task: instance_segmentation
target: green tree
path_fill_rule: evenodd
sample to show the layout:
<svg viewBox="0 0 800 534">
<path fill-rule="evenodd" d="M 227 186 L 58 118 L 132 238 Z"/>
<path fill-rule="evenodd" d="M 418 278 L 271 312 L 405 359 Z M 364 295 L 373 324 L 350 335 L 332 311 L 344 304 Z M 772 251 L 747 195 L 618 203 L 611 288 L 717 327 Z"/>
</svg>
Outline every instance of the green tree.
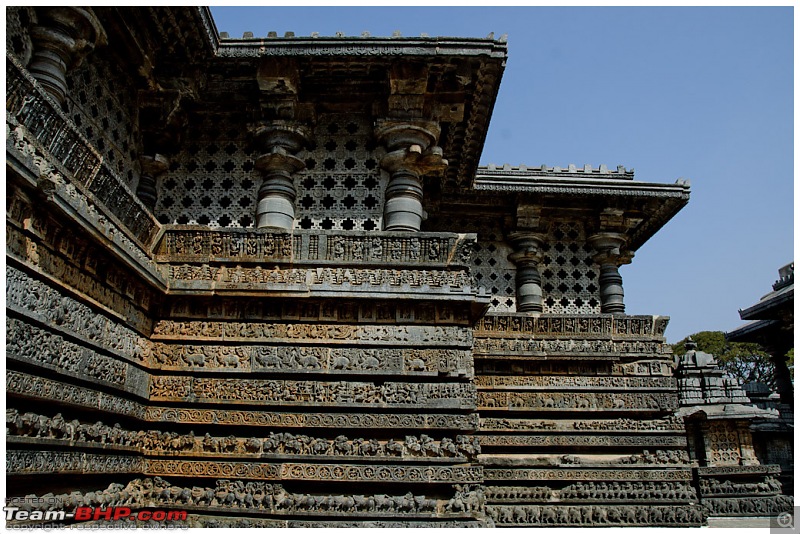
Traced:
<svg viewBox="0 0 800 534">
<path fill-rule="evenodd" d="M 756 343 L 727 342 L 722 331 L 701 331 L 690 336 L 697 344 L 698 350 L 714 355 L 722 368 L 743 383 L 755 381 L 763 383 L 775 390 L 775 379 L 774 366 L 768 354 Z M 686 353 L 685 342 L 689 338 L 685 338 L 672 346 L 674 354 L 681 356 Z M 793 364 L 793 352 L 792 350 L 790 364 Z"/>
</svg>

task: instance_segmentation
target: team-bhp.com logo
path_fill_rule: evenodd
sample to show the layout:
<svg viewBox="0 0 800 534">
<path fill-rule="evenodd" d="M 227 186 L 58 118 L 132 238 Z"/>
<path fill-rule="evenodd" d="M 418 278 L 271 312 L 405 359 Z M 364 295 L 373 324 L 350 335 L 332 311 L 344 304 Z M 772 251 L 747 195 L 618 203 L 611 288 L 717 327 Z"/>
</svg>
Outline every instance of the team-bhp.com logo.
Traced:
<svg viewBox="0 0 800 534">
<path fill-rule="evenodd" d="M 76 508 L 72 513 L 61 510 L 51 510 L 45 511 L 20 509 L 19 507 L 8 506 L 4 508 L 6 521 L 97 521 L 103 520 L 112 521 L 185 521 L 188 515 L 186 510 L 144 510 L 134 511 L 129 507 L 109 507 L 105 508 L 81 506 Z"/>
</svg>

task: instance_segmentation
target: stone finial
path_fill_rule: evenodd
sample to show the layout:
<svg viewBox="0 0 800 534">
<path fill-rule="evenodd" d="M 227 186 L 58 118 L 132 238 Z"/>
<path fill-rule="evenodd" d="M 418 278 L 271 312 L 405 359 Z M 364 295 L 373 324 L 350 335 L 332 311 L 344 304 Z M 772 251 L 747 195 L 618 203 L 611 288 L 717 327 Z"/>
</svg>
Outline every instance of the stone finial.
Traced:
<svg viewBox="0 0 800 534">
<path fill-rule="evenodd" d="M 38 23 L 31 30 L 31 37 L 34 47 L 34 53 L 28 68 L 31 74 L 39 81 L 43 88 L 61 105 L 65 102 L 67 94 L 66 74 L 68 69 L 79 64 L 83 56 L 89 53 L 98 45 L 105 44 L 106 38 L 105 31 L 90 8 L 68 7 L 46 7 L 37 9 Z"/>
<path fill-rule="evenodd" d="M 697 350 L 698 346 L 691 336 L 689 336 L 686 340 L 684 346 L 687 351 L 693 350 Z"/>
</svg>

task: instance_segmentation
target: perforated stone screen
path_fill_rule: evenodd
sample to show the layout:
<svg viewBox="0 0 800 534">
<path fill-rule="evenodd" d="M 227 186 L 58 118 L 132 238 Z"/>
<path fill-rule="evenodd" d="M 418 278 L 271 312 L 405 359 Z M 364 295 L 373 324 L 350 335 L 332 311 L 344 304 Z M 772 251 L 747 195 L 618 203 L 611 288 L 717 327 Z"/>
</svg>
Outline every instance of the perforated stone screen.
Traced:
<svg viewBox="0 0 800 534">
<path fill-rule="evenodd" d="M 433 231 L 454 231 L 470 233 L 476 233 L 478 237 L 471 269 L 477 287 L 483 288 L 487 295 L 491 295 L 490 304 L 490 311 L 507 312 L 516 312 L 516 268 L 513 263 L 508 260 L 508 255 L 513 252 L 512 248 L 504 239 L 503 231 L 498 220 L 487 218 L 474 217 L 470 218 L 447 219 L 439 222 L 440 227 L 424 228 Z"/>
<path fill-rule="evenodd" d="M 369 117 L 346 114 L 329 114 L 320 117 L 314 129 L 315 148 L 305 154 L 306 170 L 298 174 L 295 183 L 297 194 L 295 227 L 306 229 L 368 230 L 382 230 L 383 200 L 387 179 L 380 171 L 378 163 L 384 151 L 375 147 L 372 138 L 372 124 Z"/>
<path fill-rule="evenodd" d="M 132 187 L 138 179 L 140 172 L 135 122 L 137 114 L 136 85 L 132 79 L 113 65 L 99 51 L 95 51 L 93 61 L 87 61 L 76 69 L 70 69 L 67 76 L 68 90 L 68 113 L 80 131 L 103 156 L 107 164 Z"/>
<path fill-rule="evenodd" d="M 372 124 L 367 116 L 335 114 L 321 115 L 314 128 L 314 148 L 297 153 L 306 163 L 306 170 L 296 174 L 295 227 L 304 229 L 381 230 L 384 192 L 387 179 L 381 175 L 378 163 L 384 151 L 372 146 Z M 160 222 L 167 224 L 196 224 L 214 227 L 253 227 L 260 176 L 254 165 L 259 152 L 251 145 L 243 128 L 220 128 L 220 123 L 211 118 L 206 118 L 192 129 L 197 133 L 178 157 L 173 159 L 170 169 L 158 179 L 158 199 L 155 211 Z"/>
<path fill-rule="evenodd" d="M 24 64 L 32 53 L 32 43 L 27 31 L 28 26 L 35 20 L 35 13 L 32 7 L 6 6 L 6 44 L 7 50 L 15 54 L 20 61 Z"/>
<path fill-rule="evenodd" d="M 543 313 L 587 314 L 600 313 L 599 286 L 599 268 L 592 259 L 592 248 L 587 244 L 582 226 L 576 223 L 552 224 L 544 249 L 545 252 L 540 271 L 542 276 L 543 308 Z"/>
<path fill-rule="evenodd" d="M 158 178 L 158 197 L 155 212 L 160 222 L 167 224 L 197 224 L 212 227 L 252 227 L 254 222 L 257 194 L 260 179 L 255 169 L 256 150 L 247 144 L 247 132 L 235 120 L 219 121 L 213 116 L 205 116 L 199 124 L 193 125 L 185 150 L 172 159 L 170 169 Z"/>
</svg>

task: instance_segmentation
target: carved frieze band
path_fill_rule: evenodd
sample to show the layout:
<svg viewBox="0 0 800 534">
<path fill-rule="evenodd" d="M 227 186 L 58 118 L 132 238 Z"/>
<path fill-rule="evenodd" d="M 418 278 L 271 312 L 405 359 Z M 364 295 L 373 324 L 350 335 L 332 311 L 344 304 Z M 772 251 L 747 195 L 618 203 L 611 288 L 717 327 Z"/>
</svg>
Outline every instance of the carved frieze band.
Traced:
<svg viewBox="0 0 800 534">
<path fill-rule="evenodd" d="M 430 235 L 416 233 L 412 236 L 402 233 L 360 233 L 351 231 L 343 233 L 297 230 L 290 234 L 261 229 L 253 231 L 224 231 L 202 230 L 195 228 L 171 227 L 166 229 L 156 251 L 158 261 L 168 263 L 202 263 L 225 262 L 283 263 L 324 265 L 331 262 L 336 265 L 373 263 L 382 265 L 391 264 L 435 265 L 453 267 L 458 266 L 465 267 L 470 266 L 476 234 L 443 234 Z"/>
<path fill-rule="evenodd" d="M 146 372 L 127 363 L 97 352 L 88 347 L 76 344 L 60 336 L 14 318 L 8 317 L 6 323 L 7 342 L 6 349 L 8 358 L 36 365 L 81 379 L 88 379 L 129 392 L 142 397 L 146 397 L 147 391 L 148 376 Z"/>
<path fill-rule="evenodd" d="M 6 474 L 11 475 L 24 475 L 61 473 L 62 474 L 73 473 L 77 474 L 86 473 L 141 473 L 146 461 L 138 456 L 104 455 L 70 451 L 41 451 L 7 450 L 6 455 Z"/>
<path fill-rule="evenodd" d="M 476 338 L 512 338 L 521 337 L 528 338 L 532 335 L 538 338 L 544 336 L 575 338 L 638 338 L 645 340 L 664 342 L 663 337 L 669 318 L 662 316 L 635 316 L 600 314 L 592 316 L 580 315 L 554 315 L 544 314 L 536 316 L 513 314 L 493 314 L 485 316 L 476 326 L 475 331 Z"/>
<path fill-rule="evenodd" d="M 502 357 L 511 358 L 522 356 L 539 356 L 551 359 L 563 354 L 565 358 L 574 359 L 584 358 L 589 359 L 609 358 L 616 359 L 623 355 L 640 354 L 651 356 L 671 355 L 670 348 L 661 342 L 575 339 L 531 339 L 483 338 L 475 337 L 475 357 L 491 356 L 494 360 Z"/>
<path fill-rule="evenodd" d="M 498 525 L 563 526 L 661 526 L 699 526 L 705 522 L 704 510 L 700 507 L 691 505 L 677 506 L 651 506 L 643 503 L 639 505 L 622 505 L 612 506 L 596 505 L 586 506 L 542 505 L 487 505 L 487 513 Z"/>
<path fill-rule="evenodd" d="M 657 389 L 674 390 L 676 386 L 676 379 L 668 377 L 633 377 L 611 376 L 507 376 L 483 375 L 476 377 L 475 381 L 479 390 L 490 389 L 498 390 L 503 389 L 523 390 L 528 389 L 570 389 L 574 388 L 583 389 Z"/>
<path fill-rule="evenodd" d="M 771 476 L 766 476 L 757 482 L 732 482 L 730 479 L 722 480 L 715 478 L 699 478 L 699 484 L 700 490 L 702 498 L 717 497 L 739 497 L 751 495 L 776 495 L 781 493 L 782 487 L 779 481 L 775 478 Z"/>
<path fill-rule="evenodd" d="M 482 417 L 480 421 L 480 427 L 481 431 L 536 432 L 573 432 L 577 431 L 584 432 L 610 433 L 629 432 L 635 433 L 650 432 L 685 432 L 685 427 L 681 419 L 674 417 L 670 417 L 662 419 L 629 419 L 625 418 L 611 419 L 601 419 L 566 421 L 558 420 L 524 419 L 514 419 Z"/>
<path fill-rule="evenodd" d="M 321 324 L 297 324 L 241 322 L 185 321 L 160 320 L 155 326 L 152 339 L 191 342 L 197 340 L 217 340 L 254 342 L 267 340 L 271 343 L 281 343 L 294 344 L 301 340 L 307 342 L 334 344 L 343 344 L 355 342 L 364 342 L 371 345 L 381 345 L 403 343 L 411 345 L 440 345 L 450 348 L 470 348 L 472 343 L 472 331 L 465 328 L 437 326 L 404 326 Z"/>
<path fill-rule="evenodd" d="M 466 409 L 474 408 L 475 385 L 467 383 L 410 383 L 388 382 L 380 384 L 365 382 L 323 382 L 313 381 L 205 378 L 185 376 L 152 376 L 150 386 L 150 399 L 157 401 L 228 402 L 255 405 L 302 405 L 307 407 L 316 406 L 377 406 L 395 405 L 402 406 L 413 405 L 421 408 Z"/>
<path fill-rule="evenodd" d="M 465 431 L 473 431 L 478 423 L 477 414 L 420 414 L 398 413 L 385 414 L 355 413 L 304 413 L 245 410 L 229 410 L 174 408 L 152 406 L 146 407 L 134 401 L 86 388 L 10 370 L 6 374 L 6 392 L 27 398 L 48 400 L 130 416 L 153 422 L 273 427 L 278 428 L 292 428 L 415 429 L 441 429 Z"/>
<path fill-rule="evenodd" d="M 55 401 L 98 410 L 141 418 L 146 413 L 143 405 L 132 400 L 74 385 L 16 371 L 8 370 L 6 374 L 6 390 L 8 394 L 12 394 L 31 399 Z"/>
<path fill-rule="evenodd" d="M 686 446 L 688 440 L 683 436 L 669 435 L 639 436 L 594 436 L 572 435 L 527 436 L 513 435 L 480 435 L 480 444 L 484 447 L 533 447 L 538 446 L 579 447 L 598 447 L 602 446 L 613 447 L 642 446 L 670 446 L 681 447 Z"/>
<path fill-rule="evenodd" d="M 724 498 L 705 498 L 701 499 L 701 503 L 708 511 L 709 515 L 741 517 L 744 516 L 774 516 L 784 512 L 791 512 L 794 508 L 794 504 L 791 497 L 784 495 L 778 495 L 769 497 L 756 497 L 736 498 L 732 497 Z"/>
<path fill-rule="evenodd" d="M 183 369 L 190 368 L 196 371 L 208 371 L 222 369 L 234 369 L 282 372 L 347 373 L 353 374 L 382 372 L 390 374 L 450 374 L 458 376 L 472 376 L 474 371 L 470 352 L 465 350 L 445 349 L 390 349 L 333 348 L 321 346 L 302 346 L 294 345 L 266 346 L 190 345 L 155 342 L 152 346 L 153 367 L 164 369 Z"/>
<path fill-rule="evenodd" d="M 577 393 L 535 392 L 479 391 L 478 396 L 479 410 L 512 410 L 516 409 L 537 410 L 570 410 L 593 411 L 675 411 L 678 407 L 678 401 L 677 394 L 659 393 Z"/>
<path fill-rule="evenodd" d="M 397 56 L 460 56 L 467 58 L 478 56 L 485 58 L 506 58 L 505 44 L 496 42 L 487 43 L 472 39 L 468 41 L 439 39 L 433 41 L 424 37 L 415 41 L 406 37 L 400 42 L 392 38 L 375 38 L 367 45 L 360 39 L 312 37 L 294 39 L 290 41 L 276 40 L 265 47 L 259 40 L 222 42 L 217 52 L 219 57 L 247 58 L 256 58 L 278 56 L 320 56 L 346 62 L 363 62 L 371 57 L 382 58 Z"/>
<path fill-rule="evenodd" d="M 8 450 L 7 455 L 7 475 L 22 475 L 64 473 L 142 473 L 152 475 L 163 475 L 218 478 L 229 477 L 257 480 L 300 480 L 402 483 L 480 483 L 483 479 L 482 467 L 440 466 L 324 464 L 282 463 L 278 464 L 189 460 L 166 460 L 142 458 L 138 456 L 102 455 L 71 451 L 40 451 Z"/>
<path fill-rule="evenodd" d="M 461 414 L 357 413 L 304 413 L 272 411 L 193 409 L 158 407 L 148 407 L 144 418 L 148 421 L 159 422 L 228 425 L 240 425 L 282 428 L 309 428 L 398 429 L 449 429 L 469 431 L 475 429 L 478 423 L 478 414 Z"/>
<path fill-rule="evenodd" d="M 469 325 L 470 313 L 463 305 L 441 302 L 418 302 L 411 304 L 400 301 L 346 301 L 327 299 L 314 300 L 308 299 L 271 299 L 267 301 L 256 299 L 250 299 L 244 302 L 240 299 L 220 297 L 211 300 L 178 298 L 171 302 L 169 314 L 174 319 L 243 319 L 267 321 L 277 321 L 330 322 L 351 324 L 356 323 L 416 323 L 445 325 L 452 324 Z"/>
<path fill-rule="evenodd" d="M 602 482 L 578 482 L 559 489 L 552 489 L 546 486 L 488 486 L 485 490 L 485 498 L 491 503 L 531 503 L 538 502 L 547 503 L 552 502 L 577 503 L 595 502 L 606 503 L 624 501 L 637 501 L 684 502 L 696 500 L 696 491 L 689 482 L 667 482 L 663 481 L 647 482 L 638 481 Z"/>
<path fill-rule="evenodd" d="M 267 291 L 284 292 L 289 291 L 322 293 L 333 292 L 405 292 L 412 291 L 432 295 L 442 294 L 452 296 L 456 294 L 470 295 L 474 293 L 473 283 L 467 271 L 370 269 L 348 268 L 289 268 L 285 269 L 245 268 L 238 266 L 234 268 L 182 264 L 170 266 L 167 273 L 170 289 L 179 293 L 183 290 L 202 291 Z"/>
<path fill-rule="evenodd" d="M 756 475 L 772 475 L 781 473 L 781 468 L 777 465 L 769 464 L 767 465 L 758 465 L 746 466 L 740 465 L 712 467 L 700 467 L 697 472 L 701 477 L 718 476 L 732 476 L 741 475 L 745 476 Z"/>
<path fill-rule="evenodd" d="M 8 144 L 13 144 L 14 148 L 27 156 L 32 157 L 31 164 L 41 174 L 48 175 L 54 185 L 54 193 L 95 230 L 107 239 L 111 247 L 115 248 L 131 258 L 152 276 L 158 277 L 157 265 L 146 252 L 124 233 L 117 224 L 98 211 L 97 206 L 72 184 L 65 182 L 51 163 L 39 155 L 25 137 L 26 133 L 22 127 L 8 132 Z M 34 207 L 29 197 L 16 185 L 8 183 L 7 221 L 26 229 L 51 244 L 57 242 L 51 238 L 58 234 L 59 223 L 54 220 L 50 211 Z M 66 232 L 62 236 L 70 234 Z"/>
<path fill-rule="evenodd" d="M 374 438 L 350 438 L 340 434 L 335 439 L 283 432 L 271 432 L 265 437 L 212 436 L 207 433 L 203 436 L 196 436 L 192 433 L 164 432 L 157 430 L 127 430 L 116 423 L 112 426 L 98 421 L 91 424 L 74 419 L 66 421 L 60 413 L 52 417 L 30 412 L 21 413 L 15 408 L 6 409 L 6 423 L 7 443 L 18 443 L 48 445 L 69 445 L 94 448 L 98 447 L 138 452 L 149 456 L 160 455 L 270 457 L 293 456 L 381 458 L 393 461 L 431 459 L 459 462 L 474 460 L 481 451 L 477 436 L 458 435 L 437 440 L 427 435 L 406 435 L 404 439 L 379 440 Z"/>
<path fill-rule="evenodd" d="M 147 340 L 122 324 L 114 321 L 52 287 L 11 266 L 6 266 L 7 285 L 6 290 L 6 303 L 7 307 L 53 330 L 112 353 L 121 358 L 131 359 L 141 363 L 147 363 L 146 351 Z"/>
<path fill-rule="evenodd" d="M 311 480 L 337 482 L 348 482 L 423 483 L 479 483 L 483 481 L 483 468 L 476 466 L 433 466 L 391 465 L 317 464 L 288 463 L 276 464 L 257 463 L 192 461 L 148 459 L 145 462 L 145 473 L 151 475 L 165 475 L 199 477 L 224 477 L 243 478 L 255 480 Z"/>
<path fill-rule="evenodd" d="M 152 321 L 143 310 L 151 306 L 151 294 L 144 286 L 132 279 L 127 282 L 123 281 L 126 277 L 123 270 L 111 269 L 102 281 L 92 274 L 99 265 L 114 265 L 106 256 L 87 256 L 83 265 L 67 261 L 61 256 L 40 243 L 18 232 L 16 228 L 7 226 L 7 253 L 9 258 L 13 258 L 65 288 L 69 292 L 78 294 L 106 309 L 110 313 L 120 315 L 133 327 L 140 331 L 147 331 L 152 327 Z M 25 291 L 24 285 L 18 290 Z"/>
<path fill-rule="evenodd" d="M 213 487 L 205 486 L 184 487 L 172 484 L 159 477 L 138 478 L 125 485 L 113 482 L 105 489 L 83 493 L 79 492 L 51 495 L 46 498 L 30 495 L 30 499 L 11 497 L 9 505 L 26 503 L 33 510 L 57 510 L 72 511 L 79 505 L 94 506 L 168 507 L 179 504 L 183 509 L 219 512 L 229 515 L 244 512 L 249 515 L 287 515 L 300 513 L 307 516 L 374 517 L 400 516 L 404 519 L 442 517 L 451 519 L 470 517 L 480 498 L 480 490 L 458 491 L 451 500 L 433 498 L 408 492 L 404 495 L 368 494 L 331 495 L 287 492 L 282 485 L 255 481 L 219 479 Z"/>
<path fill-rule="evenodd" d="M 589 469 L 581 467 L 571 468 L 542 469 L 538 468 L 484 468 L 484 474 L 486 481 L 516 481 L 520 480 L 543 481 L 569 481 L 573 480 L 598 481 L 630 481 L 634 482 L 643 481 L 688 481 L 692 479 L 692 474 L 690 468 L 678 469 L 666 469 L 662 467 L 655 469 L 618 468 L 614 469 Z"/>
</svg>

